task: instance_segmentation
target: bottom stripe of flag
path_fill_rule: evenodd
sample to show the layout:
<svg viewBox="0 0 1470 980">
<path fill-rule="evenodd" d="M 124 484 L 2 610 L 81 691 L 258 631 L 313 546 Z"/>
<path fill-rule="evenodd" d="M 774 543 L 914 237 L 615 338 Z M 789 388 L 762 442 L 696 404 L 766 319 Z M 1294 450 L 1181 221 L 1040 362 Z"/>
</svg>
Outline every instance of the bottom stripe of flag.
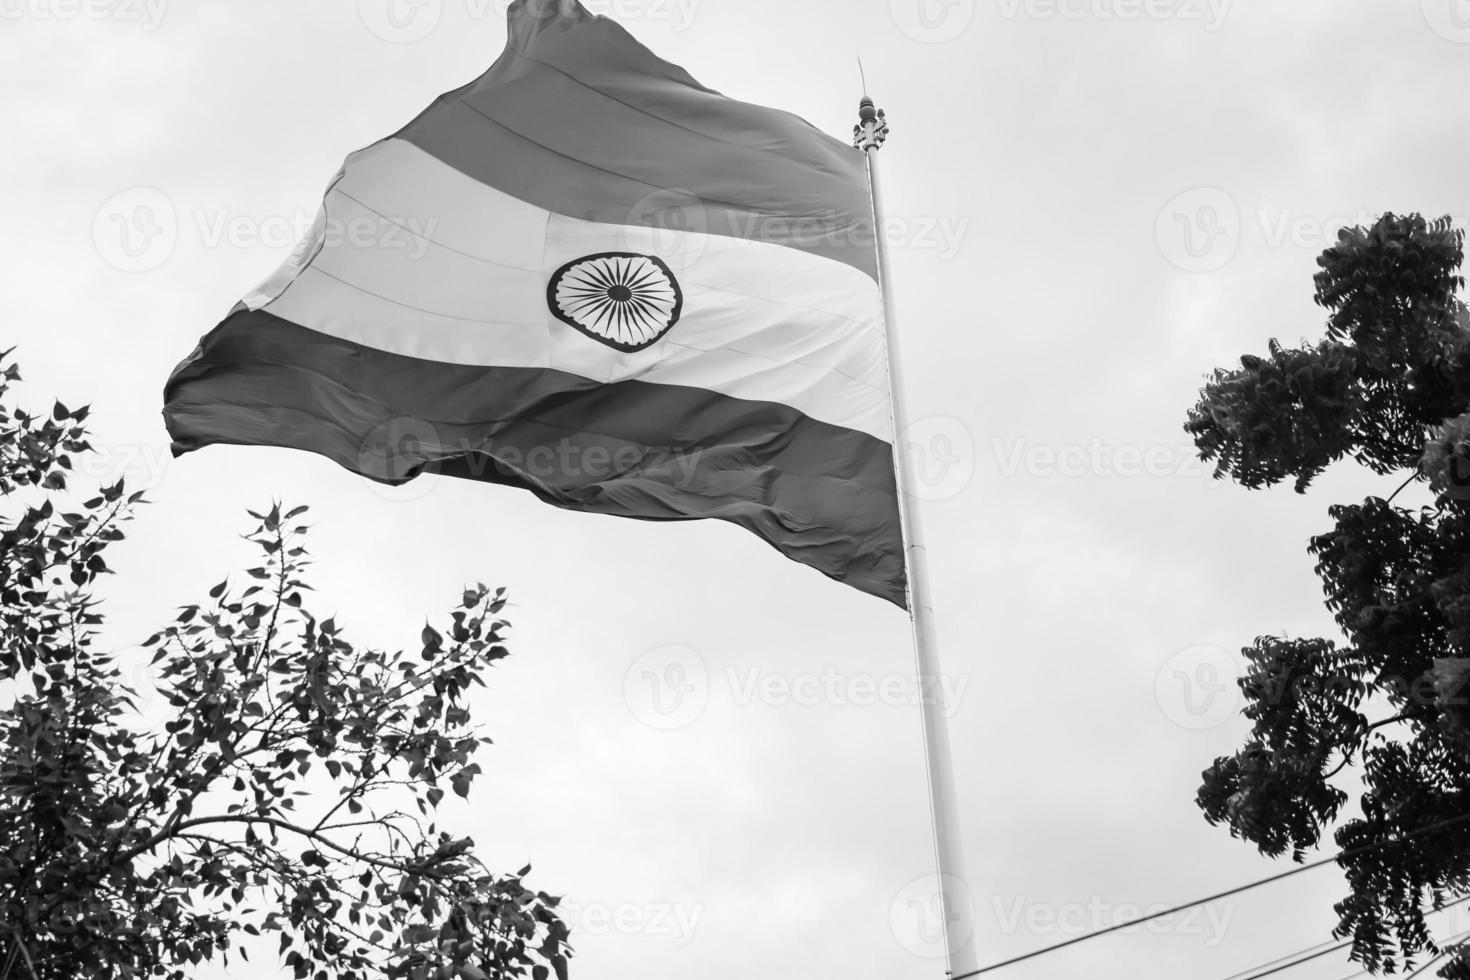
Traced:
<svg viewBox="0 0 1470 980">
<path fill-rule="evenodd" d="M 266 312 L 238 309 L 207 337 L 169 380 L 164 413 L 176 455 L 214 444 L 283 446 L 318 453 L 354 472 L 387 483 L 404 483 L 425 470 L 519 487 L 565 509 L 653 520 L 721 519 L 746 527 L 789 557 L 870 594 L 905 605 L 902 541 L 896 499 L 891 445 L 868 434 L 814 420 L 785 405 L 735 398 L 705 389 L 634 381 L 605 383 L 552 369 L 449 364 L 390 353 L 313 331 Z"/>
</svg>

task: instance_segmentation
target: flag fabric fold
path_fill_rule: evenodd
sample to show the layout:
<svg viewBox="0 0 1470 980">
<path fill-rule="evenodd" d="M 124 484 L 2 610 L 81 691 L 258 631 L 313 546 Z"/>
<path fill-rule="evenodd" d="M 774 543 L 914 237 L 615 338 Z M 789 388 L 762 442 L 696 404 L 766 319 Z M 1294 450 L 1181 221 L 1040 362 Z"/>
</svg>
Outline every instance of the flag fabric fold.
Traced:
<svg viewBox="0 0 1470 980">
<path fill-rule="evenodd" d="M 165 417 L 176 455 L 214 444 L 280 446 L 316 452 L 367 478 L 400 484 L 427 470 L 518 487 L 563 508 L 651 520 L 722 519 L 748 528 L 788 556 L 868 593 L 905 605 L 903 551 L 893 465 L 893 433 L 871 204 L 862 154 L 788 113 L 729 100 L 658 58 L 611 21 L 566 0 L 518 0 L 510 6 L 508 48 L 484 76 L 441 97 L 400 132 L 350 156 L 329 188 L 315 227 L 283 267 L 243 300 L 174 372 L 165 391 Z"/>
</svg>

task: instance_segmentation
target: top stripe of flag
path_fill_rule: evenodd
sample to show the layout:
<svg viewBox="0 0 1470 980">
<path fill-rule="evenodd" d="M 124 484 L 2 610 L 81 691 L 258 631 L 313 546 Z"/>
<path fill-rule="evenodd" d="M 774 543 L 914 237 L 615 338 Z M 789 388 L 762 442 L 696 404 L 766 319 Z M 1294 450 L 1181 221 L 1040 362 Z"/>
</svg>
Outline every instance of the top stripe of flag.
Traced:
<svg viewBox="0 0 1470 980">
<path fill-rule="evenodd" d="M 790 114 L 727 99 L 651 53 L 613 22 L 571 2 L 512 3 L 507 51 L 482 78 L 440 98 L 397 134 L 350 155 L 328 191 L 314 230 L 279 271 L 246 297 L 176 370 L 165 392 L 165 417 L 178 454 L 215 444 L 282 446 L 316 452 L 368 478 L 398 484 L 429 470 L 518 487 L 562 508 L 653 520 L 722 519 L 748 528 L 788 556 L 864 591 L 905 604 L 903 551 L 895 490 L 892 421 L 869 197 L 862 154 Z"/>
<path fill-rule="evenodd" d="M 511 196 L 570 217 L 615 224 L 646 223 L 785 245 L 844 262 L 877 279 L 872 210 L 862 154 L 791 113 L 738 102 L 703 86 L 681 68 L 656 57 L 615 22 L 568 0 L 515 0 L 508 12 L 509 41 L 502 57 L 478 80 L 441 98 L 396 135 L 468 175 Z"/>
</svg>

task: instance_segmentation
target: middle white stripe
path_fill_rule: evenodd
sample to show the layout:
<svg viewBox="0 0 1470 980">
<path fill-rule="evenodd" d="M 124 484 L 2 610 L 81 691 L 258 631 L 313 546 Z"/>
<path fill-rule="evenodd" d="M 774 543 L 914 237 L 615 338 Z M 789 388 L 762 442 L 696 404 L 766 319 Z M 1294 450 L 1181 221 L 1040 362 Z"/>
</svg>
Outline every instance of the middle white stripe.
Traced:
<svg viewBox="0 0 1470 980">
<path fill-rule="evenodd" d="M 703 388 L 739 398 L 783 403 L 815 419 L 892 440 L 879 291 L 872 279 L 841 263 L 783 246 L 721 236 L 583 221 L 541 210 L 475 181 L 406 142 L 391 139 L 354 154 L 329 192 L 312 240 L 245 302 L 303 326 L 384 351 L 447 363 L 550 368 L 605 382 L 629 380 Z M 632 353 L 617 351 L 555 318 L 548 304 L 547 282 L 558 269 L 586 256 L 619 252 L 656 256 L 672 271 L 684 294 L 679 322 L 650 348 Z"/>
</svg>

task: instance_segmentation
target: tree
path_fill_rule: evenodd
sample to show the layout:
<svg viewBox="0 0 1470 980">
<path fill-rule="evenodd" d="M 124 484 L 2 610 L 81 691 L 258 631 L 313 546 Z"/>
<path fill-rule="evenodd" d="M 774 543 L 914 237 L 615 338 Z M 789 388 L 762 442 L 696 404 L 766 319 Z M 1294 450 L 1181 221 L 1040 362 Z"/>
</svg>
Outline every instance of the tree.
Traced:
<svg viewBox="0 0 1470 980">
<path fill-rule="evenodd" d="M 189 977 L 200 962 L 246 955 L 246 937 L 277 933 L 283 962 L 297 978 L 494 978 L 566 976 L 568 933 L 550 896 L 526 888 L 527 867 L 513 875 L 493 875 L 474 857 L 473 842 L 438 828 L 433 816 L 447 789 L 466 798 L 481 769 L 472 759 L 487 740 L 473 728 L 465 696 L 505 656 L 504 592 L 476 586 L 465 592 L 443 632 L 427 625 L 414 656 L 354 645 L 334 621 L 308 611 L 303 508 L 252 514 L 261 561 L 238 585 L 223 581 L 147 642 L 170 717 L 160 730 L 140 723 L 136 699 L 114 660 L 95 646 L 104 617 L 92 590 L 108 569 L 104 555 L 141 499 L 118 484 L 75 506 L 66 491 L 75 462 L 87 452 L 86 412 L 59 405 L 44 419 L 13 409 L 11 388 L 20 375 L 7 354 L 0 358 L 0 690 L 7 708 L 0 712 L 0 979 Z"/>
<path fill-rule="evenodd" d="M 1299 862 L 1343 812 L 1350 795 L 1333 780 L 1347 768 L 1362 780 L 1357 812 L 1334 832 L 1350 893 L 1336 905 L 1338 936 L 1351 938 L 1353 957 L 1378 974 L 1441 957 L 1439 977 L 1470 978 L 1470 952 L 1452 942 L 1437 946 L 1424 914 L 1470 894 L 1470 447 L 1470 317 L 1460 299 L 1463 234 L 1442 221 L 1387 214 L 1372 227 L 1345 230 L 1319 260 L 1315 301 L 1328 311 L 1325 340 L 1293 349 L 1271 342 L 1266 356 L 1244 356 L 1239 369 L 1214 371 L 1186 423 L 1202 458 L 1216 464 L 1216 474 L 1254 489 L 1291 479 L 1301 493 L 1332 463 L 1349 457 L 1378 475 L 1401 474 L 1405 482 L 1394 495 L 1330 507 L 1334 528 L 1310 541 L 1340 639 L 1259 638 L 1244 651 L 1248 669 L 1239 682 L 1253 727 L 1244 747 L 1205 770 L 1197 801 L 1207 818 L 1274 857 L 1290 852 Z M 1416 483 L 1428 486 L 1435 503 L 1413 509 L 1394 505 L 1399 493 Z"/>
</svg>

